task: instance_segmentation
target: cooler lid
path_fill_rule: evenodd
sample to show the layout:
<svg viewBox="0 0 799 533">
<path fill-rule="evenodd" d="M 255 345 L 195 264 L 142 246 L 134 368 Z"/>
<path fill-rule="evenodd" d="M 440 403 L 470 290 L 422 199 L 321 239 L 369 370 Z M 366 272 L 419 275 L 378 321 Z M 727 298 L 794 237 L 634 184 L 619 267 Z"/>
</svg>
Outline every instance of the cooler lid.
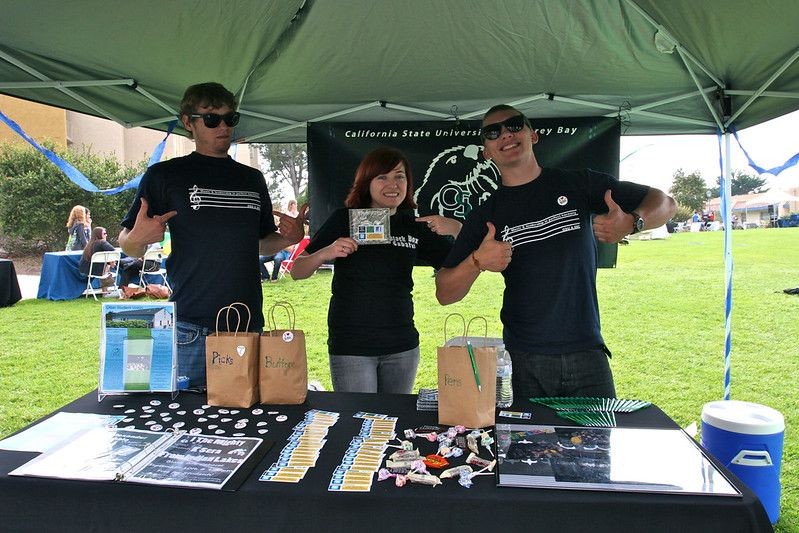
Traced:
<svg viewBox="0 0 799 533">
<path fill-rule="evenodd" d="M 704 405 L 701 417 L 703 422 L 719 429 L 742 434 L 763 435 L 778 433 L 784 431 L 784 418 L 782 414 L 773 408 L 758 404 L 735 400 L 721 400 L 708 403 Z"/>
</svg>

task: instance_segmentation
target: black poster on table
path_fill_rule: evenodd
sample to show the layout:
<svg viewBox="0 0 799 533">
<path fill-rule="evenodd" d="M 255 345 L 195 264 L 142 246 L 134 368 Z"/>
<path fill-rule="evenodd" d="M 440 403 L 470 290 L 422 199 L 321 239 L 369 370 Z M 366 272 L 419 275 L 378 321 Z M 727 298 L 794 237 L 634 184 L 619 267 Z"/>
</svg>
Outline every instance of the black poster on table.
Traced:
<svg viewBox="0 0 799 533">
<path fill-rule="evenodd" d="M 383 145 L 399 149 L 407 156 L 412 168 L 415 201 L 419 215 L 437 214 L 463 220 L 469 212 L 488 198 L 497 187 L 500 179 L 498 169 L 483 157 L 479 130 L 481 121 L 477 120 L 459 121 L 382 122 L 321 122 L 308 124 L 307 139 L 312 236 L 334 210 L 341 207 L 351 187 L 357 166 L 366 153 Z M 589 168 L 618 176 L 621 126 L 615 118 L 582 117 L 539 119 L 532 121 L 532 127 L 539 132 L 539 140 L 534 149 L 541 166 L 563 168 Z M 616 262 L 616 245 L 598 244 L 598 267 L 614 267 Z"/>
</svg>

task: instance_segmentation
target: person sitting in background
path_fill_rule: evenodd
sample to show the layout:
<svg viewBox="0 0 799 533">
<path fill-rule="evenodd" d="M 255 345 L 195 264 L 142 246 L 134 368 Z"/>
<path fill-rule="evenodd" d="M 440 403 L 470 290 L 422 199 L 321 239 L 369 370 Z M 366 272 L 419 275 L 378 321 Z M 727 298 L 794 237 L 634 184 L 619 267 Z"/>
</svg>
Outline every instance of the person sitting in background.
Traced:
<svg viewBox="0 0 799 533">
<path fill-rule="evenodd" d="M 274 283 L 278 281 L 279 273 L 281 265 L 284 260 L 288 260 L 291 256 L 294 246 L 290 246 L 270 256 L 259 256 L 261 275 L 261 282 L 268 280 Z M 271 276 L 265 264 L 272 261 L 273 265 Z"/>
<path fill-rule="evenodd" d="M 278 281 L 280 267 L 283 261 L 289 259 L 295 246 L 291 246 L 279 251 L 273 255 L 267 256 L 259 255 L 259 263 L 262 282 L 269 280 L 274 283 Z M 296 218 L 299 214 L 297 201 L 292 199 L 287 204 L 286 214 L 292 217 Z M 266 263 L 273 261 L 273 267 L 271 275 L 266 267 Z"/>
<path fill-rule="evenodd" d="M 80 251 L 84 250 L 89 240 L 91 223 L 90 214 L 89 210 L 81 205 L 75 205 L 70 212 L 66 226 L 68 230 L 68 239 L 66 247 L 66 251 Z"/>
<path fill-rule="evenodd" d="M 116 249 L 106 239 L 107 233 L 104 227 L 97 227 L 92 230 L 91 236 L 83 251 L 81 259 L 79 263 L 79 271 L 82 275 L 89 276 L 90 267 L 92 276 L 103 276 L 109 271 L 110 264 L 97 264 L 91 265 L 92 254 L 103 251 L 113 251 Z M 101 279 L 100 284 L 103 293 L 107 292 L 107 288 L 115 284 L 115 280 L 112 276 L 105 279 Z"/>
</svg>

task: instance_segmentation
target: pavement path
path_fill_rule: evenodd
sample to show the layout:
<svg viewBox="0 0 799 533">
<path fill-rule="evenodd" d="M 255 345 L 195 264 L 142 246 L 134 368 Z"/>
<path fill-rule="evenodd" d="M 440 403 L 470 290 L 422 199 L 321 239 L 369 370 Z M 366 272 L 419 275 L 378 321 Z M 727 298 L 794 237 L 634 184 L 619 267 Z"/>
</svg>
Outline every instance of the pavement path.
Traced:
<svg viewBox="0 0 799 533">
<path fill-rule="evenodd" d="M 40 276 L 36 275 L 17 275 L 18 282 L 20 287 L 20 291 L 23 299 L 35 299 L 37 296 Z"/>
</svg>

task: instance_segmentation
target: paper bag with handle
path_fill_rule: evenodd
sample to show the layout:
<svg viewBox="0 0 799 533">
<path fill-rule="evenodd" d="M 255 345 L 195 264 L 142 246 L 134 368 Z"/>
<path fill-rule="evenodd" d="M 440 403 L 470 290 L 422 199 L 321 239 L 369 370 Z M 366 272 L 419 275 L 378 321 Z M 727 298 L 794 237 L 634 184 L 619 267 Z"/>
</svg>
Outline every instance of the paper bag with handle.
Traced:
<svg viewBox="0 0 799 533">
<path fill-rule="evenodd" d="M 445 425 L 462 425 L 473 428 L 480 428 L 494 425 L 496 400 L 496 347 L 472 346 L 468 339 L 468 331 L 475 320 L 482 320 L 485 325 L 485 337 L 487 337 L 487 321 L 482 317 L 472 318 L 467 325 L 463 316 L 459 314 L 451 314 L 445 319 L 444 328 L 445 345 L 438 348 L 438 423 Z M 447 343 L 447 321 L 453 317 L 459 318 L 463 325 L 463 340 L 452 340 Z"/>
<path fill-rule="evenodd" d="M 250 321 L 250 310 L 245 304 L 237 302 L 220 309 L 217 315 L 217 331 L 206 337 L 206 369 L 208 405 L 247 408 L 258 402 L 258 333 L 248 332 Z M 219 331 L 219 321 L 223 311 L 225 315 L 225 323 L 226 331 Z M 240 308 L 247 313 L 246 325 L 242 328 Z M 231 316 L 236 321 L 231 323 Z"/>
<path fill-rule="evenodd" d="M 271 308 L 268 314 L 268 324 L 269 330 L 260 336 L 260 402 L 266 404 L 303 404 L 307 394 L 307 361 L 304 331 L 295 329 L 295 313 L 293 308 L 288 302 L 276 302 Z M 278 329 L 275 318 L 275 311 L 278 307 L 284 309 L 288 316 L 288 329 Z"/>
</svg>

